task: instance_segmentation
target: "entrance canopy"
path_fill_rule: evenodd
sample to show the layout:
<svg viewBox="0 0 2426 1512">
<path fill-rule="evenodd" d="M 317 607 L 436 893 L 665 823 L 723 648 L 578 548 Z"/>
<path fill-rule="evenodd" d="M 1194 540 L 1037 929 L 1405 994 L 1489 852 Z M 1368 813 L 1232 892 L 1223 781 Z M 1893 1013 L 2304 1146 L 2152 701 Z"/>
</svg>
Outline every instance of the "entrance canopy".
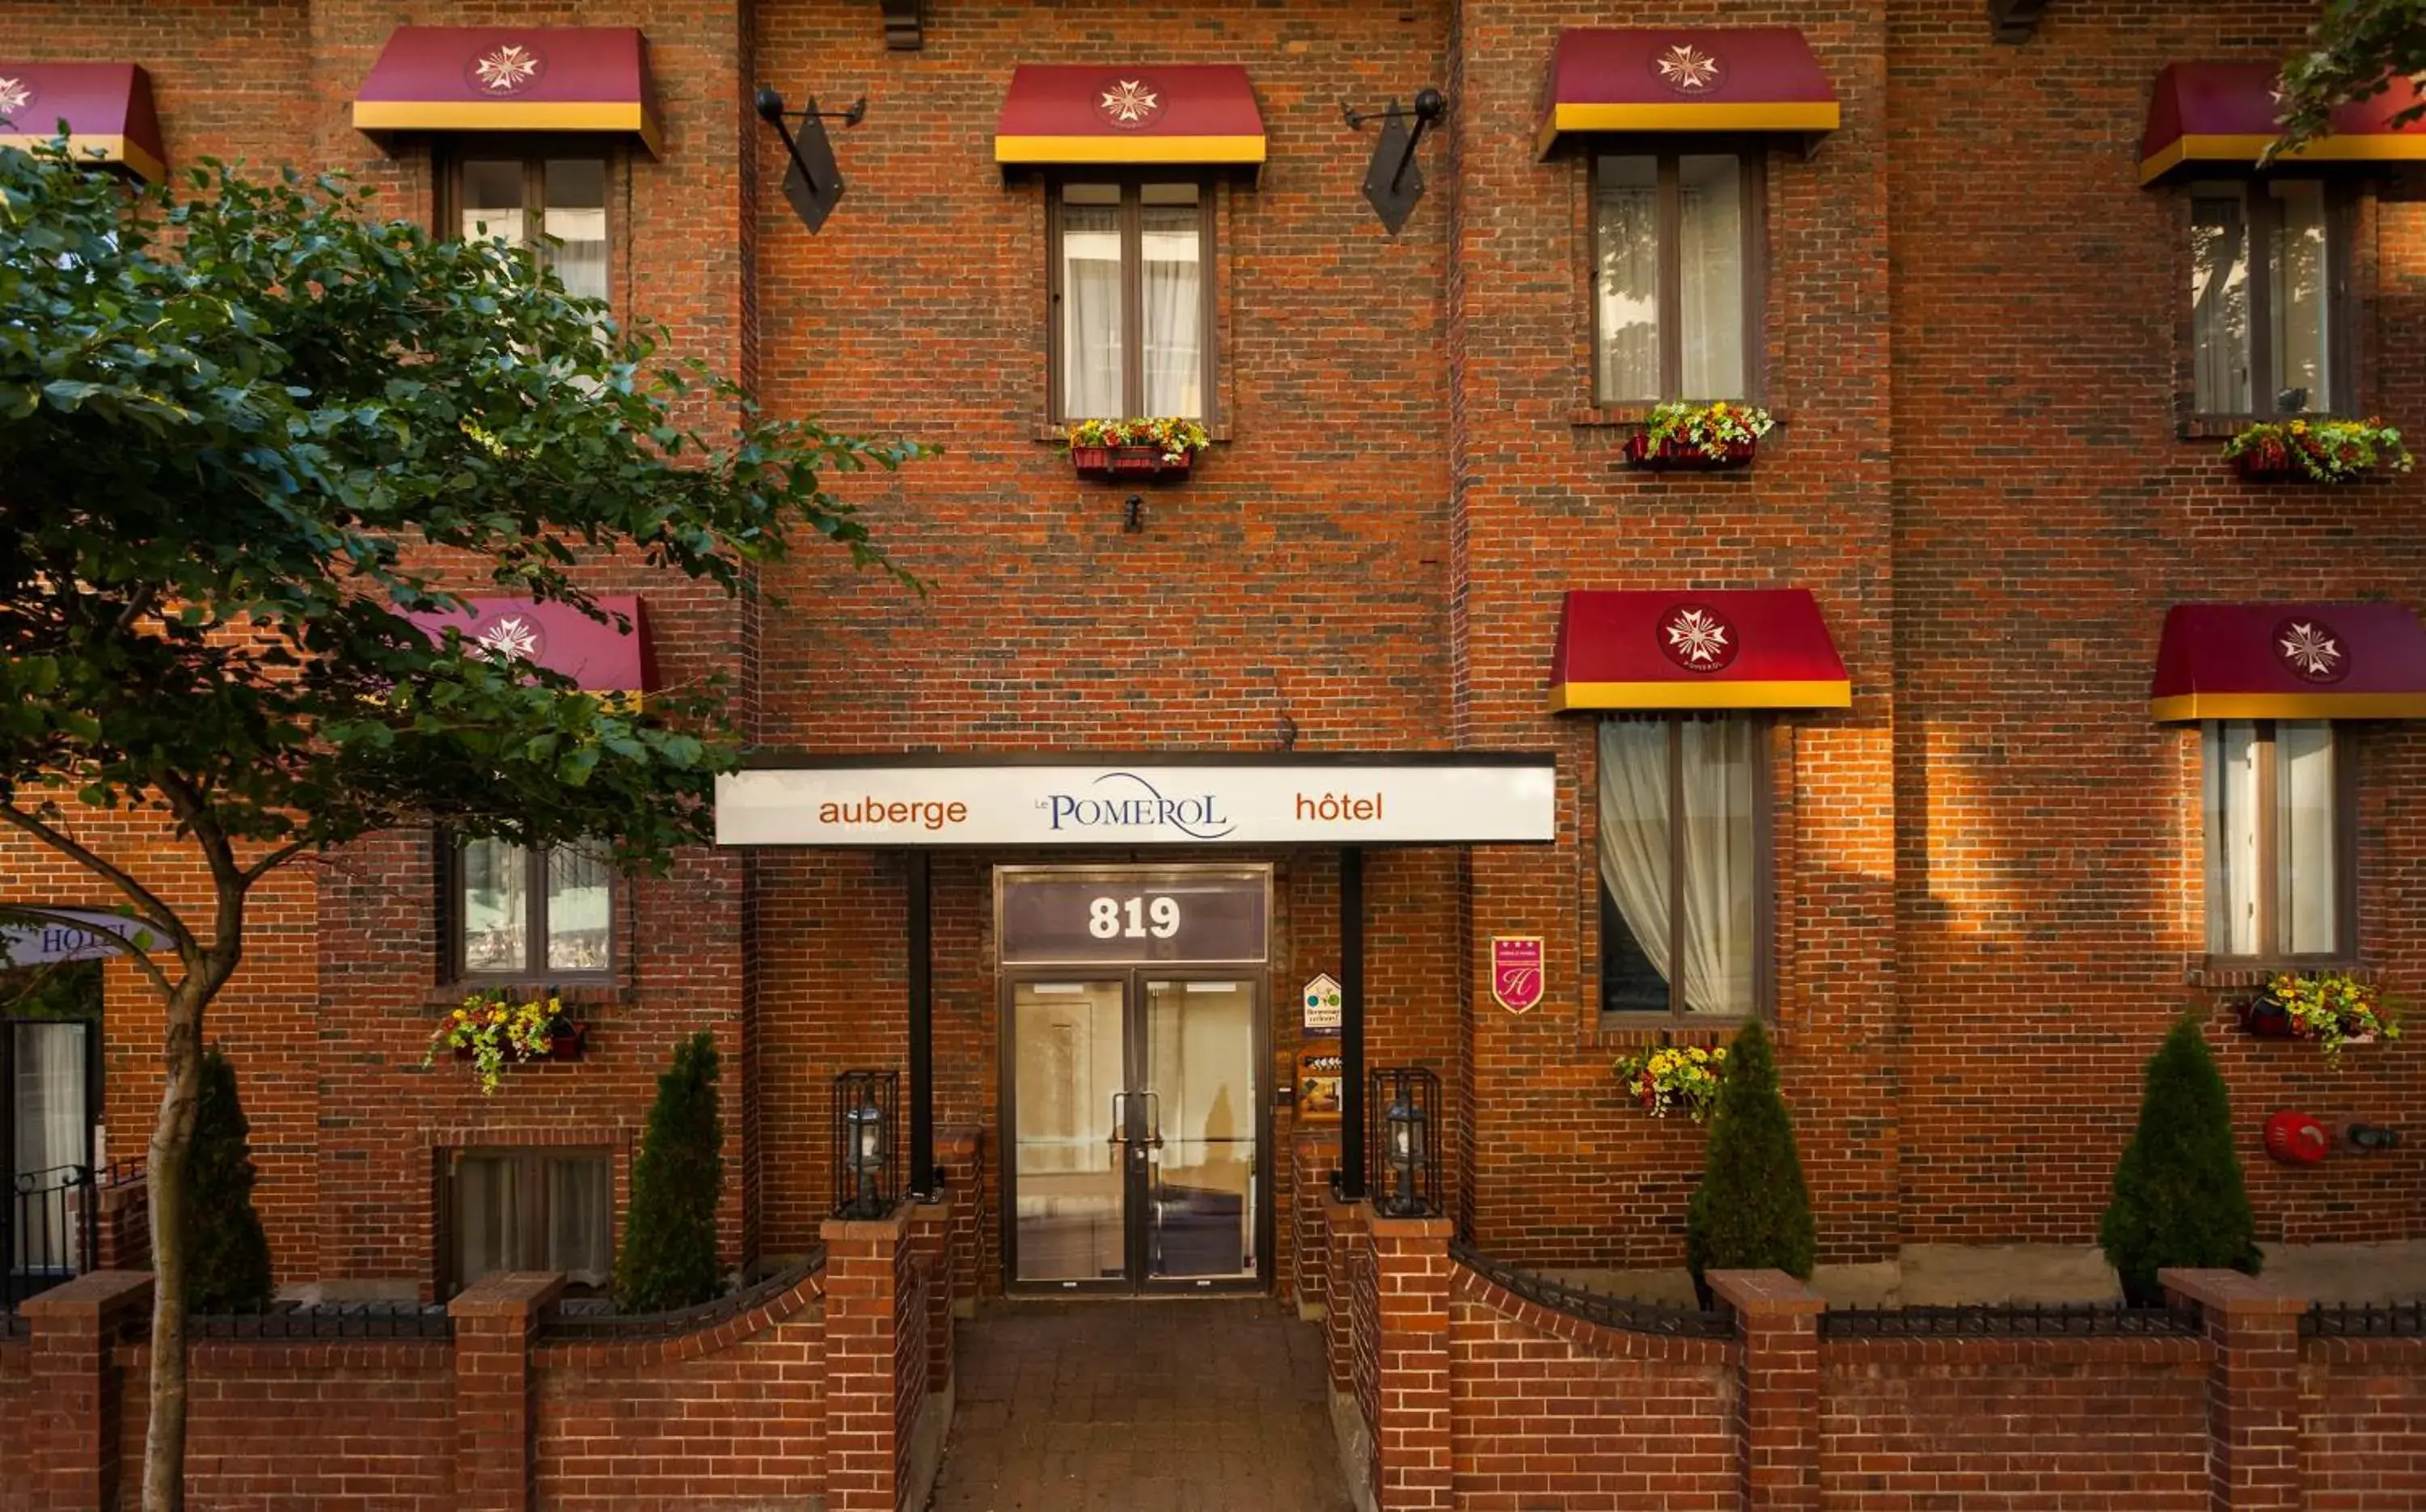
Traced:
<svg viewBox="0 0 2426 1512">
<path fill-rule="evenodd" d="M 1551 753 L 1461 752 L 1276 754 L 1178 753 L 1000 757 L 771 758 L 719 780 L 716 815 L 719 844 L 851 847 L 1005 845 L 1350 845 L 1550 842 L 1556 836 L 1555 758 Z"/>
</svg>

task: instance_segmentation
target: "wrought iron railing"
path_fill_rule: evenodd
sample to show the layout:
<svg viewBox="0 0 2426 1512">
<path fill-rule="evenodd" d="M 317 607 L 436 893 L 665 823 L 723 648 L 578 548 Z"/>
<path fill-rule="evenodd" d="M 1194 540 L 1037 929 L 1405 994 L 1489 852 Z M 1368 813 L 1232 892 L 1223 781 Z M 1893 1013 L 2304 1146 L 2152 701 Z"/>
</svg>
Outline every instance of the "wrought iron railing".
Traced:
<svg viewBox="0 0 2426 1512">
<path fill-rule="evenodd" d="M 63 1166 L 14 1176 L 0 1212 L 0 1306 L 11 1305 L 92 1269 L 97 1247 L 96 1203 L 93 1173 L 88 1166 Z"/>
<path fill-rule="evenodd" d="M 2426 1337 L 2426 1299 L 2377 1304 L 2316 1304 L 2301 1318 L 2300 1332 L 2305 1337 Z"/>
<path fill-rule="evenodd" d="M 801 1261 L 746 1289 L 695 1307 L 646 1313 L 620 1313 L 606 1298 L 578 1299 L 560 1303 L 541 1328 L 542 1343 L 612 1342 L 670 1338 L 713 1327 L 751 1311 L 799 1286 L 809 1275 L 823 1268 L 826 1260 L 821 1247 Z"/>
<path fill-rule="evenodd" d="M 1595 1325 L 1634 1332 L 1684 1337 L 1732 1338 L 1736 1330 L 1732 1317 L 1723 1312 L 1618 1297 L 1597 1293 L 1493 1259 L 1462 1241 L 1450 1244 L 1451 1258 L 1521 1298 Z"/>
<path fill-rule="evenodd" d="M 190 1339 L 254 1341 L 312 1340 L 448 1340 L 453 1336 L 453 1325 L 445 1304 L 396 1301 L 364 1301 L 277 1307 L 259 1311 L 226 1314 L 198 1314 L 187 1320 Z"/>
<path fill-rule="evenodd" d="M 2130 1308 L 2116 1304 L 2015 1304 L 1830 1309 L 1820 1315 L 1820 1332 L 1826 1338 L 2010 1338 L 2114 1336 L 2191 1336 L 2201 1331 L 2200 1313 L 2193 1308 Z"/>
</svg>

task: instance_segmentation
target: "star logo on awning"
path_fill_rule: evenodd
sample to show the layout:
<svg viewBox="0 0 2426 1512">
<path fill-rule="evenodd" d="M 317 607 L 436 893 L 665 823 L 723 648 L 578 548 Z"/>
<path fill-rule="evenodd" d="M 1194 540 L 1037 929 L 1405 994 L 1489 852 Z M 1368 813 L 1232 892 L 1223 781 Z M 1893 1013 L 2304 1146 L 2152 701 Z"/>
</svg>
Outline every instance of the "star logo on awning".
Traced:
<svg viewBox="0 0 2426 1512">
<path fill-rule="evenodd" d="M 2349 659 L 2337 635 L 2322 620 L 2306 619 L 2287 620 L 2275 632 L 2274 641 L 2277 653 L 2293 673 L 2306 681 L 2322 683 L 2337 681 L 2348 672 Z"/>
<path fill-rule="evenodd" d="M 1661 648 L 1672 662 L 1691 672 L 1719 671 L 1733 662 L 1739 648 L 1734 627 L 1712 609 L 1695 604 L 1680 604 L 1672 609 L 1659 624 Z"/>
<path fill-rule="evenodd" d="M 27 106 L 33 98 L 32 88 L 19 77 L 0 77 L 0 117 L 6 117 Z"/>
<path fill-rule="evenodd" d="M 541 60 L 535 50 L 519 44 L 501 44 L 477 61 L 474 72 L 478 85 L 491 94 L 509 94 L 518 91 L 535 79 L 540 70 Z"/>
<path fill-rule="evenodd" d="M 540 653 L 541 636 L 537 626 L 519 615 L 508 615 L 501 618 L 475 639 L 474 648 L 484 659 L 502 658 L 535 661 Z"/>
<path fill-rule="evenodd" d="M 1097 108 L 1114 126 L 1132 127 L 1146 124 L 1161 112 L 1162 106 L 1157 90 L 1142 80 L 1117 80 L 1101 93 Z"/>
<path fill-rule="evenodd" d="M 1706 88 L 1719 75 L 1719 63 L 1713 55 L 1703 52 L 1690 42 L 1671 46 L 1654 61 L 1663 81 L 1680 91 L 1698 93 Z"/>
</svg>

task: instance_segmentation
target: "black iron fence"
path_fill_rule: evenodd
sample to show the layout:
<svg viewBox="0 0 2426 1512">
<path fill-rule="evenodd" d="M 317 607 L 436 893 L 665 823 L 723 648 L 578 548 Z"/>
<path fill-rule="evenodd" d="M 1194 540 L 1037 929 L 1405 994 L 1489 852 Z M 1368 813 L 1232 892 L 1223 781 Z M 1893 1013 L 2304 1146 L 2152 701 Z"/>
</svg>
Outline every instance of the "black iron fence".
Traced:
<svg viewBox="0 0 2426 1512">
<path fill-rule="evenodd" d="M 13 1311 L 14 1304 L 94 1268 L 98 1243 L 96 1185 L 91 1168 L 82 1166 L 65 1166 L 14 1175 L 0 1208 L 0 1261 L 5 1261 L 5 1274 L 0 1274 L 0 1307 Z"/>
<path fill-rule="evenodd" d="M 1736 1332 L 1733 1317 L 1725 1312 L 1617 1297 L 1589 1290 L 1495 1260 L 1462 1241 L 1449 1246 L 1451 1258 L 1521 1298 L 1593 1324 L 1633 1332 L 1686 1337 L 1732 1338 Z"/>
<path fill-rule="evenodd" d="M 713 1301 L 688 1308 L 648 1313 L 620 1313 L 606 1298 L 578 1299 L 561 1303 L 541 1327 L 542 1343 L 617 1342 L 671 1338 L 712 1327 L 754 1311 L 793 1289 L 826 1263 L 822 1247 L 800 1262 L 752 1285 Z"/>
<path fill-rule="evenodd" d="M 2305 1337 L 2426 1337 L 2426 1301 L 2415 1300 L 2376 1304 L 2318 1304 L 2301 1318 L 2300 1332 Z"/>
<path fill-rule="evenodd" d="M 2130 1308 L 2116 1304 L 2017 1304 L 1830 1309 L 1820 1315 L 1820 1332 L 1827 1338 L 2019 1338 L 2112 1336 L 2195 1336 L 2202 1328 L 2200 1313 L 2193 1308 Z"/>
<path fill-rule="evenodd" d="M 190 1339 L 261 1341 L 309 1340 L 451 1340 L 453 1326 L 445 1304 L 396 1301 L 365 1301 L 277 1306 L 256 1312 L 194 1315 L 188 1322 Z"/>
</svg>

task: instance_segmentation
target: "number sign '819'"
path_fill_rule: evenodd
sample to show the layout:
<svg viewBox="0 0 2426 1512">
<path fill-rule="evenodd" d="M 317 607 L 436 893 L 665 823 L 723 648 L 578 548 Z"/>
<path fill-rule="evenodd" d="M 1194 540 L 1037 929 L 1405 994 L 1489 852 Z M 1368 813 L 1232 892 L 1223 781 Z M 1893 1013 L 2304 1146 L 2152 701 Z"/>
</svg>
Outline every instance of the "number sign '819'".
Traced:
<svg viewBox="0 0 2426 1512">
<path fill-rule="evenodd" d="M 1156 870 L 1005 871 L 999 873 L 1001 955 L 1005 963 L 1260 963 L 1267 957 L 1268 876 L 1264 873 Z"/>
</svg>

